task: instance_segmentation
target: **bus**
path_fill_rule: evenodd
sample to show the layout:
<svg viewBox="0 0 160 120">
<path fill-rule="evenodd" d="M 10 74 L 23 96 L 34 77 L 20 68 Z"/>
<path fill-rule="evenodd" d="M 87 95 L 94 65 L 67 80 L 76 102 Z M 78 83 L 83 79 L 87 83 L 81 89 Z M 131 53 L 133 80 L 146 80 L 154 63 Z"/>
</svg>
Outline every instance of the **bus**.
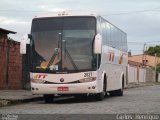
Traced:
<svg viewBox="0 0 160 120">
<path fill-rule="evenodd" d="M 55 95 L 67 95 L 84 96 L 93 95 L 95 99 L 99 101 L 104 99 L 105 95 L 109 93 L 113 95 L 123 96 L 123 89 L 125 86 L 127 79 L 127 40 L 126 33 L 106 20 L 102 17 L 94 13 L 87 13 L 67 12 L 60 12 L 54 13 L 37 16 L 32 20 L 31 32 L 28 36 L 30 40 L 30 64 L 30 68 L 31 90 L 33 94 L 43 95 L 46 103 L 54 102 Z"/>
</svg>

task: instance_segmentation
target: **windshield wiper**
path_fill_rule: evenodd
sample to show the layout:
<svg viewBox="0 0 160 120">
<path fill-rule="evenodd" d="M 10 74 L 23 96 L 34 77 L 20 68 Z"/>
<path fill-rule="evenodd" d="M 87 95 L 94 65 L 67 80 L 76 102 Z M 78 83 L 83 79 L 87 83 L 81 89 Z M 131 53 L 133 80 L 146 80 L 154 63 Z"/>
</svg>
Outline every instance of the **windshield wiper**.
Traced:
<svg viewBox="0 0 160 120">
<path fill-rule="evenodd" d="M 66 47 L 66 40 L 63 40 L 64 44 L 64 53 L 65 51 L 64 56 L 67 55 L 70 61 L 74 68 L 74 69 L 78 71 L 78 68 L 71 56 Z"/>
<path fill-rule="evenodd" d="M 54 52 L 47 66 L 48 69 L 54 61 L 57 55 L 59 60 L 59 50 L 60 52 L 59 48 L 60 50 L 60 45 L 61 33 L 58 33 L 59 37 L 58 42 L 58 48 L 56 48 L 55 47 Z"/>
<path fill-rule="evenodd" d="M 59 48 L 55 48 L 55 50 L 47 66 L 48 69 L 54 61 L 56 57 L 59 53 L 59 49 L 58 51 Z"/>
<path fill-rule="evenodd" d="M 73 60 L 71 56 L 66 47 L 65 48 L 65 54 L 66 52 L 69 59 L 70 59 L 71 63 L 75 69 L 76 70 L 78 70 L 78 68 L 74 61 Z"/>
</svg>

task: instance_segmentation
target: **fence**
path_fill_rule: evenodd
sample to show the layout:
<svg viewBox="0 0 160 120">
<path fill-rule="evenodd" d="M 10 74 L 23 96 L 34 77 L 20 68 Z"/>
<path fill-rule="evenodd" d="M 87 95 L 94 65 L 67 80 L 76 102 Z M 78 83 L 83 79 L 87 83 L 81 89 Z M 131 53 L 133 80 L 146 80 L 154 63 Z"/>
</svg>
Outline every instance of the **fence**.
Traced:
<svg viewBox="0 0 160 120">
<path fill-rule="evenodd" d="M 128 69 L 128 83 L 137 82 L 146 82 L 146 69 L 133 66 L 130 66 L 129 64 Z"/>
<path fill-rule="evenodd" d="M 128 83 L 137 82 L 155 82 L 155 71 L 150 68 L 145 67 L 143 68 L 129 65 L 128 68 Z"/>
</svg>

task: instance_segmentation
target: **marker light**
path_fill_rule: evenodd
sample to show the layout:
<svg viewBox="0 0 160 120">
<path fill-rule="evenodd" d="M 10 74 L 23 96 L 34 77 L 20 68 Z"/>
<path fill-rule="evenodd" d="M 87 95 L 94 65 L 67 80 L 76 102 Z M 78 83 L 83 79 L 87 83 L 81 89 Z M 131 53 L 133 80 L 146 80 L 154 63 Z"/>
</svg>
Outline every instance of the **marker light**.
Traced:
<svg viewBox="0 0 160 120">
<path fill-rule="evenodd" d="M 32 79 L 31 82 L 35 83 L 42 84 L 46 81 L 45 80 L 37 79 Z"/>
<path fill-rule="evenodd" d="M 96 77 L 91 77 L 87 78 L 81 79 L 78 81 L 81 83 L 89 82 L 92 82 L 96 80 Z"/>
</svg>

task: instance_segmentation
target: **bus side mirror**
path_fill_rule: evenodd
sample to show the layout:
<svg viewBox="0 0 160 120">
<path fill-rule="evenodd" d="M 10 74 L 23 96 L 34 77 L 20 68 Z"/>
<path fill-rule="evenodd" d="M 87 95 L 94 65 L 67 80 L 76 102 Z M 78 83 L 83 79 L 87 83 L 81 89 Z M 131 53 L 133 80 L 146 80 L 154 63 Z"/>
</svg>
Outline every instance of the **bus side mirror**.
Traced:
<svg viewBox="0 0 160 120">
<path fill-rule="evenodd" d="M 32 35 L 30 34 L 28 34 L 28 38 L 31 40 L 32 39 Z"/>
<path fill-rule="evenodd" d="M 20 42 L 20 54 L 26 54 L 26 50 L 27 46 L 26 48 L 27 44 L 31 44 L 30 43 L 29 37 L 32 36 L 27 34 L 23 36 Z"/>
<path fill-rule="evenodd" d="M 102 38 L 100 34 L 98 34 L 95 36 L 94 45 L 94 53 L 97 54 L 101 54 L 102 50 Z"/>
</svg>

